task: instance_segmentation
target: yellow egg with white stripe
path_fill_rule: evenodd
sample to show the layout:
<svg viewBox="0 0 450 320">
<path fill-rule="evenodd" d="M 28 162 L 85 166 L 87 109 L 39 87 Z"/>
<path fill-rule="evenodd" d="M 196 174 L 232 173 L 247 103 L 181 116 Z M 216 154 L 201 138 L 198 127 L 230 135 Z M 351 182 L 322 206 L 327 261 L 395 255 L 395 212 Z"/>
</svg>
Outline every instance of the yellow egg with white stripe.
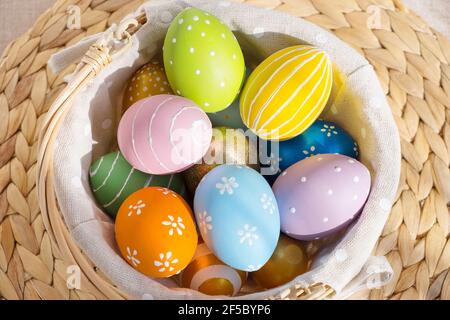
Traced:
<svg viewBox="0 0 450 320">
<path fill-rule="evenodd" d="M 253 131 L 261 138 L 269 140 L 286 140 L 294 137 L 305 131 L 319 116 L 325 107 L 330 96 L 333 76 L 332 63 L 326 52 L 315 47 L 304 45 L 300 45 L 283 49 L 271 55 L 258 66 L 250 76 L 241 95 L 240 106 L 240 111 L 244 124 Z"/>
<path fill-rule="evenodd" d="M 204 244 L 201 239 L 193 259 L 180 275 L 181 284 L 184 287 L 193 289 L 209 295 L 214 295 L 233 296 L 237 294 L 245 283 L 247 278 L 247 272 L 236 270 L 225 264 L 216 257 L 208 248 L 205 243 Z"/>
</svg>

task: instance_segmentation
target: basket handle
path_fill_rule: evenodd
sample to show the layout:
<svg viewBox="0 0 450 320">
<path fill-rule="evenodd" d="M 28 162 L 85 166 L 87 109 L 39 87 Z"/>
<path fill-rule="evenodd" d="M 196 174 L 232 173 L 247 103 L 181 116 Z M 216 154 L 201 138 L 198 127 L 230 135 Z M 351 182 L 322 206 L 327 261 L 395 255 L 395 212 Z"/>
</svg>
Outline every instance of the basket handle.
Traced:
<svg viewBox="0 0 450 320">
<path fill-rule="evenodd" d="M 132 36 L 146 21 L 146 15 L 141 15 L 135 18 L 124 20 L 113 31 L 106 34 L 95 42 L 84 55 L 78 64 L 69 82 L 49 108 L 42 126 L 40 132 L 38 143 L 37 166 L 37 179 L 36 184 L 39 206 L 42 214 L 44 226 L 48 231 L 49 236 L 54 243 L 64 243 L 64 239 L 65 235 L 58 224 L 61 220 L 55 197 L 53 182 L 53 166 L 54 144 L 60 128 L 65 118 L 72 106 L 75 98 L 93 79 L 93 78 L 115 59 L 131 47 L 132 43 Z M 68 248 L 60 248 L 63 254 L 68 261 L 78 261 L 83 264 L 82 257 Z M 111 292 L 111 296 L 117 296 L 117 294 Z"/>
</svg>

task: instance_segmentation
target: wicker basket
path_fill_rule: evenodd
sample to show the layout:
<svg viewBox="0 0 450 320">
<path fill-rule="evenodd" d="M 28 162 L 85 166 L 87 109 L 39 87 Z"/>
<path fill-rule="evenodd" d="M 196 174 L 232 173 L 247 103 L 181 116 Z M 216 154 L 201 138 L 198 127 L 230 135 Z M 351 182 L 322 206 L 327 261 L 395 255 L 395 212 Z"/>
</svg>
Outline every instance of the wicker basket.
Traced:
<svg viewBox="0 0 450 320">
<path fill-rule="evenodd" d="M 364 55 L 374 66 L 389 100 L 402 137 L 403 171 L 397 202 L 386 225 L 375 253 L 387 256 L 396 273 L 394 281 L 385 288 L 371 292 L 370 298 L 450 298 L 450 265 L 449 216 L 447 204 L 450 199 L 450 174 L 449 170 L 450 146 L 450 43 L 395 0 L 342 0 L 333 2 L 322 0 L 255 0 L 246 2 L 287 11 L 329 29 Z M 50 170 L 49 177 L 38 192 L 47 196 L 41 200 L 42 214 L 39 209 L 36 185 L 36 175 L 51 169 L 50 163 L 38 149 L 37 141 L 43 130 L 44 116 L 57 97 L 63 106 L 70 101 L 70 96 L 59 95 L 65 86 L 63 78 L 74 71 L 75 66 L 70 66 L 56 77 L 45 67 L 49 57 L 64 46 L 72 44 L 88 35 L 103 31 L 109 24 L 119 21 L 126 14 L 137 8 L 143 1 L 105 0 L 58 2 L 38 20 L 32 29 L 9 46 L 0 62 L 0 113 L 7 115 L 0 120 L 0 295 L 8 299 L 127 298 L 125 294 L 112 285 L 76 246 L 57 210 Z M 81 86 L 98 71 L 101 65 L 94 61 L 108 62 L 108 52 L 99 44 L 84 61 L 85 76 L 77 85 Z M 277 298 L 294 297 L 312 299 L 327 297 L 333 293 L 331 289 L 318 285 L 308 289 L 291 288 Z M 82 10 L 82 30 L 66 30 L 67 6 L 77 4 Z M 82 290 L 69 290 L 66 285 L 67 267 L 76 264 L 82 269 Z M 368 29 L 367 22 L 375 10 L 379 16 L 379 23 L 375 29 Z M 52 136 L 41 136 L 42 145 L 51 140 Z M 52 116 L 60 117 L 65 112 L 63 107 Z M 76 93 L 78 86 L 64 92 Z"/>
</svg>

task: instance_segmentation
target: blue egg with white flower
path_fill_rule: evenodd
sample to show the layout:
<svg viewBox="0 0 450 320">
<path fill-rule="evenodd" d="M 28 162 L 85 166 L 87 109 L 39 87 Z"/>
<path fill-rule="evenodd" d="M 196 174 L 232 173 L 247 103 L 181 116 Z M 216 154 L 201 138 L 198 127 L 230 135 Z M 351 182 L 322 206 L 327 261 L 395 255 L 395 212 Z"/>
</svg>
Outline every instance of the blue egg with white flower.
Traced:
<svg viewBox="0 0 450 320">
<path fill-rule="evenodd" d="M 215 168 L 205 175 L 196 189 L 194 200 L 194 208 L 197 224 L 202 237 L 209 249 L 221 260 L 233 268 L 245 271 L 255 271 L 261 268 L 271 257 L 276 247 L 280 232 L 280 218 L 278 208 L 274 194 L 270 186 L 263 176 L 250 167 L 237 165 L 222 165 Z"/>
<path fill-rule="evenodd" d="M 359 149 L 357 143 L 350 134 L 336 124 L 332 122 L 320 119 L 315 122 L 302 134 L 292 139 L 279 142 L 279 150 L 278 155 L 269 144 L 267 154 L 269 155 L 271 168 L 265 176 L 268 181 L 272 184 L 280 174 L 283 171 L 292 165 L 306 158 L 319 154 L 339 154 L 348 156 L 352 158 L 358 159 L 359 153 Z"/>
</svg>

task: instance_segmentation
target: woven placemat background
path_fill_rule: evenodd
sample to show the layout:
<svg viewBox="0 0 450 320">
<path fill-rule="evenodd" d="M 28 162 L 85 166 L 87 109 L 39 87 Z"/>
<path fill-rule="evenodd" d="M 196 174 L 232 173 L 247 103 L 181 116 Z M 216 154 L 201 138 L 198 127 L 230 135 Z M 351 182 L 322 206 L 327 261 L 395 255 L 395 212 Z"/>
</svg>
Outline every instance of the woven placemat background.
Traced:
<svg viewBox="0 0 450 320">
<path fill-rule="evenodd" d="M 249 0 L 244 2 L 286 12 L 304 18 L 329 30 L 354 47 L 370 61 L 375 68 L 390 104 L 401 134 L 402 154 L 402 176 L 397 199 L 375 253 L 387 256 L 395 272 L 394 281 L 385 288 L 371 291 L 368 295 L 373 299 L 450 299 L 450 272 L 449 209 L 447 205 L 450 199 L 450 42 L 407 9 L 397 0 Z M 113 287 L 97 268 L 87 261 L 83 266 L 80 289 L 69 289 L 66 283 L 74 260 L 67 253 L 67 243 L 55 243 L 52 231 L 65 234 L 65 230 L 46 230 L 40 213 L 35 189 L 37 138 L 46 110 L 64 86 L 63 77 L 74 70 L 72 65 L 59 76 L 52 74 L 46 64 L 50 56 L 65 46 L 75 43 L 85 36 L 99 32 L 139 6 L 144 0 L 60 0 L 40 17 L 29 31 L 15 40 L 5 51 L 0 62 L 0 298 L 12 299 L 97 299 L 126 297 Z M 81 8 L 81 30 L 67 30 L 67 7 L 74 4 Z"/>
<path fill-rule="evenodd" d="M 47 9 L 53 5 L 54 0 L 41 0 L 37 1 L 21 0 L 16 0 L 12 1 L 8 0 L 0 0 L 0 52 L 3 52 L 8 43 L 12 41 L 26 31 L 33 25 L 35 20 Z"/>
</svg>

